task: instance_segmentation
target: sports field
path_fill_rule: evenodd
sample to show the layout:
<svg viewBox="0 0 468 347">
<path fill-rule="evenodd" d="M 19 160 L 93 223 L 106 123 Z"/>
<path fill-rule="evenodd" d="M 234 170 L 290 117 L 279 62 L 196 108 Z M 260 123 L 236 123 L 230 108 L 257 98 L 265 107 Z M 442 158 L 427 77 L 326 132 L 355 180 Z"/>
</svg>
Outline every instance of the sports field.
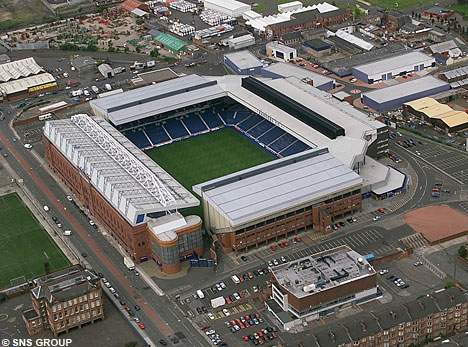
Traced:
<svg viewBox="0 0 468 347">
<path fill-rule="evenodd" d="M 44 265 L 44 261 L 48 258 L 50 266 L 50 270 L 54 271 L 70 265 L 69 261 L 63 254 L 58 247 L 45 231 L 31 212 L 16 193 L 0 197 L 0 288 L 10 287 L 11 283 L 10 280 L 14 279 L 21 283 L 21 275 L 27 280 L 32 279 L 41 275 L 45 274 Z"/>
<path fill-rule="evenodd" d="M 226 175 L 244 169 L 275 159 L 276 158 L 261 149 L 238 133 L 234 129 L 226 128 L 220 130 L 148 151 L 146 153 L 172 176 L 186 188 L 191 191 L 193 185 Z M 183 211 L 183 215 L 196 214 L 203 218 L 202 207 L 201 206 Z"/>
</svg>

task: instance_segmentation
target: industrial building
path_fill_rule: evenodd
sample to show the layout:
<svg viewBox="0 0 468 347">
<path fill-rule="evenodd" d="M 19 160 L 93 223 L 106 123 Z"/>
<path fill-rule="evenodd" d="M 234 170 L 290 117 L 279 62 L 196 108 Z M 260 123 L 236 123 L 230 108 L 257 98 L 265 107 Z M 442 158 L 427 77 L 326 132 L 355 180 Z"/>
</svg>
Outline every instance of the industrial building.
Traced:
<svg viewBox="0 0 468 347">
<path fill-rule="evenodd" d="M 184 53 L 185 45 L 186 47 L 187 43 L 173 36 L 166 34 L 160 33 L 162 34 L 158 35 L 155 39 L 155 42 L 162 47 L 172 52 L 173 53 L 178 55 Z"/>
<path fill-rule="evenodd" d="M 161 69 L 155 70 L 147 72 L 137 74 L 137 76 L 131 79 L 130 83 L 132 87 L 141 87 L 170 80 L 179 77 L 172 69 L 168 68 L 163 68 Z"/>
<path fill-rule="evenodd" d="M 106 121 L 100 118 L 92 118 L 84 114 L 77 114 L 68 119 L 45 122 L 44 141 L 47 163 L 52 170 L 66 185 L 122 248 L 136 263 L 153 259 L 164 273 L 174 273 L 180 271 L 180 261 L 192 257 L 195 251 L 198 255 L 203 255 L 203 245 L 201 231 L 202 220 L 197 216 L 182 216 L 177 210 L 200 205 L 199 201 L 186 189 Z M 118 94 L 117 98 L 123 99 L 123 94 Z M 102 101 L 111 97 L 97 100 Z"/>
<path fill-rule="evenodd" d="M 234 0 L 203 0 L 204 6 L 205 9 L 212 10 L 220 13 L 225 14 L 233 18 L 242 16 L 243 13 L 251 10 L 251 6 L 247 4 Z"/>
<path fill-rule="evenodd" d="M 387 87 L 367 92 L 362 94 L 362 102 L 367 106 L 379 112 L 397 108 L 402 106 L 403 103 L 407 102 L 448 90 L 450 89 L 450 84 L 447 83 L 431 76 L 426 76 L 420 78 L 397 84 Z"/>
<path fill-rule="evenodd" d="M 424 15 L 428 17 L 446 19 L 452 17 L 455 13 L 455 11 L 451 9 L 443 8 L 438 6 L 434 6 L 424 11 Z"/>
<path fill-rule="evenodd" d="M 450 83 L 451 88 L 456 88 L 460 87 L 467 88 L 468 84 L 468 67 L 464 66 L 466 67 L 461 67 L 456 69 L 444 72 L 439 73 L 439 78 L 449 83 Z"/>
<path fill-rule="evenodd" d="M 462 288 L 455 287 L 448 289 L 440 289 L 420 296 L 416 299 L 373 310 L 364 310 L 358 314 L 348 315 L 341 319 L 335 319 L 327 324 L 315 328 L 311 338 L 319 346 L 340 346 L 344 347 L 367 346 L 416 346 L 424 344 L 428 341 L 439 339 L 445 341 L 441 336 L 448 336 L 465 330 L 467 326 L 467 318 L 466 311 L 468 307 L 467 297 Z"/>
<path fill-rule="evenodd" d="M 260 75 L 261 69 L 263 67 L 263 63 L 255 56 L 251 52 L 246 50 L 236 52 L 224 54 L 223 60 L 225 65 L 232 71 L 236 74 L 241 75 Z"/>
<path fill-rule="evenodd" d="M 277 6 L 278 12 L 282 13 L 284 12 L 288 12 L 296 10 L 301 9 L 303 6 L 302 2 L 298 1 L 293 1 L 289 2 L 280 4 Z"/>
<path fill-rule="evenodd" d="M 141 12 L 145 12 L 145 14 L 149 14 L 150 10 L 148 5 L 144 3 L 137 0 L 126 0 L 119 5 L 119 6 L 130 13 L 132 13 L 138 16 L 141 16 Z"/>
<path fill-rule="evenodd" d="M 6 102 L 20 99 L 57 88 L 57 84 L 55 78 L 49 73 L 45 73 L 44 69 L 36 63 L 33 57 L 20 60 L 0 64 L 0 102 Z"/>
<path fill-rule="evenodd" d="M 74 67 L 78 72 L 79 73 L 84 73 L 89 71 L 93 71 L 96 67 L 97 63 L 92 57 L 88 56 L 80 56 L 76 58 L 75 58 L 70 61 L 72 67 Z"/>
<path fill-rule="evenodd" d="M 221 246 L 224 252 L 235 252 L 244 251 L 284 239 L 313 227 L 316 230 L 331 231 L 331 224 L 335 217 L 361 211 L 361 196 L 362 178 L 355 172 L 333 157 L 326 148 L 306 151 L 196 185 L 192 188 L 202 199 L 205 226 L 216 231 Z"/>
<path fill-rule="evenodd" d="M 327 42 L 324 41 L 320 39 L 313 39 L 308 41 L 304 41 L 302 44 L 302 48 L 308 53 L 313 56 L 318 58 L 330 55 L 331 53 L 331 45 Z"/>
<path fill-rule="evenodd" d="M 407 74 L 424 70 L 435 66 L 435 58 L 419 52 L 414 51 L 408 53 L 399 55 L 353 67 L 352 74 L 357 78 L 367 83 L 371 84 L 382 81 L 390 80 L 395 77 L 402 76 Z"/>
<path fill-rule="evenodd" d="M 30 291 L 30 295 L 32 303 L 32 307 L 22 311 L 22 318 L 30 335 L 34 335 L 43 333 L 47 330 L 51 330 L 55 337 L 62 333 L 67 333 L 70 329 L 78 327 L 104 319 L 104 315 L 101 282 L 100 278 L 89 270 L 83 269 L 81 265 L 73 265 L 66 268 L 40 277 L 32 281 L 32 287 Z"/>
<path fill-rule="evenodd" d="M 377 273 L 369 263 L 367 259 L 346 245 L 337 247 L 317 253 L 271 268 L 272 280 L 272 299 L 265 301 L 266 307 L 280 325 L 286 330 L 308 322 L 317 320 L 326 315 L 331 314 L 347 306 L 363 304 L 377 298 L 378 294 L 377 281 Z"/>
<path fill-rule="evenodd" d="M 297 50 L 294 48 L 285 45 L 280 43 L 277 41 L 273 41 L 266 44 L 266 52 L 267 56 L 274 58 L 279 59 L 286 61 L 297 58 Z"/>
<path fill-rule="evenodd" d="M 255 45 L 255 37 L 251 34 L 241 36 L 230 39 L 227 41 L 230 49 L 238 49 L 245 48 L 250 46 Z"/>
<path fill-rule="evenodd" d="M 0 54 L 0 64 L 2 64 L 11 62 L 11 61 L 10 57 L 6 54 Z"/>
<path fill-rule="evenodd" d="M 294 65 L 288 63 L 278 62 L 265 67 L 261 70 L 261 74 L 263 77 L 276 79 L 277 78 L 296 77 L 315 87 L 320 90 L 327 91 L 331 90 L 335 88 L 335 81 L 334 79 L 319 73 Z"/>
<path fill-rule="evenodd" d="M 468 129 L 468 114 L 464 111 L 458 111 L 454 110 L 448 105 L 440 103 L 434 99 L 429 97 L 426 97 L 405 103 L 403 108 L 405 112 L 411 113 L 427 123 L 442 130 L 447 133 L 460 132 Z"/>
<path fill-rule="evenodd" d="M 113 68 L 107 64 L 102 64 L 98 66 L 98 70 L 104 78 L 110 78 L 115 76 L 115 73 Z"/>
</svg>

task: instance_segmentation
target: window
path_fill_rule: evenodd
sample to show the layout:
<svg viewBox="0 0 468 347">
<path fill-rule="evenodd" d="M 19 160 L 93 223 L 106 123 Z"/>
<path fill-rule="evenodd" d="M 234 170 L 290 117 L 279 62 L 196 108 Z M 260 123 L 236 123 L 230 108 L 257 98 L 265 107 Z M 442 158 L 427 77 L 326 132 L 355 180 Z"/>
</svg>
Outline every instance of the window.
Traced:
<svg viewBox="0 0 468 347">
<path fill-rule="evenodd" d="M 295 212 L 294 211 L 286 214 L 286 218 L 289 218 L 295 215 Z"/>
<path fill-rule="evenodd" d="M 265 222 L 261 222 L 257 224 L 256 223 L 256 228 L 259 228 L 264 226 L 265 224 Z"/>
<path fill-rule="evenodd" d="M 307 211 L 311 211 L 312 210 L 312 206 L 309 206 L 304 209 Z"/>
<path fill-rule="evenodd" d="M 89 299 L 92 300 L 93 298 L 94 293 L 92 291 L 89 295 Z"/>
<path fill-rule="evenodd" d="M 276 221 L 279 221 L 284 219 L 284 215 L 276 217 Z"/>
<path fill-rule="evenodd" d="M 56 312 L 56 306 L 54 306 L 56 305 L 52 306 L 52 311 L 55 312 Z"/>
<path fill-rule="evenodd" d="M 87 299 L 87 295 L 85 294 L 83 298 L 86 302 Z"/>
</svg>

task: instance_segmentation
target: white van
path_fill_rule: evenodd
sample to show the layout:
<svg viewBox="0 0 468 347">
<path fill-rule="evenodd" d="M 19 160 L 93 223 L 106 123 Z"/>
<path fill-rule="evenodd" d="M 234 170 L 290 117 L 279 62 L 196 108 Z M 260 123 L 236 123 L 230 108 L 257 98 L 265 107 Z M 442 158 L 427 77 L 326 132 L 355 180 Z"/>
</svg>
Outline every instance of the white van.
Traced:
<svg viewBox="0 0 468 347">
<path fill-rule="evenodd" d="M 71 236 L 72 233 L 73 232 L 69 230 L 65 230 L 63 234 L 65 236 Z"/>
<path fill-rule="evenodd" d="M 41 121 L 42 120 L 44 120 L 52 118 L 52 114 L 51 113 L 47 113 L 43 115 L 40 115 L 38 119 Z"/>
<path fill-rule="evenodd" d="M 197 294 L 200 299 L 203 299 L 205 296 L 201 290 L 197 290 L 196 294 Z"/>
<path fill-rule="evenodd" d="M 239 284 L 240 282 L 239 278 L 235 275 L 234 274 L 231 278 L 232 280 L 235 284 Z"/>
</svg>

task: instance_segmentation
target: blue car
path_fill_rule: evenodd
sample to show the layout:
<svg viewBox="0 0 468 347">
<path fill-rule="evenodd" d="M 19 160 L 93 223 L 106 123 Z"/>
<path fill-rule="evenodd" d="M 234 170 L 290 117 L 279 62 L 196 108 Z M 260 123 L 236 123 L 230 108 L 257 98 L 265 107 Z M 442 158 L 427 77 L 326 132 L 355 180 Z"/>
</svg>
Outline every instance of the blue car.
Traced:
<svg viewBox="0 0 468 347">
<path fill-rule="evenodd" d="M 396 277 L 394 275 L 390 275 L 386 277 L 388 278 L 386 279 L 392 280 Z"/>
</svg>

